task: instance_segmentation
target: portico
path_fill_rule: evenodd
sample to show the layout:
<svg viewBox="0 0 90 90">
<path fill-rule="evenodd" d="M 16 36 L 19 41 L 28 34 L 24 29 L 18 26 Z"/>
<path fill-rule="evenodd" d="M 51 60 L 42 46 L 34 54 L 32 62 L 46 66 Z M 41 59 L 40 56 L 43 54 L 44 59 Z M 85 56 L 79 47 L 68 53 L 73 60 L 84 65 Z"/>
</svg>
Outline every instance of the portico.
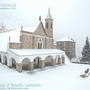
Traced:
<svg viewBox="0 0 90 90">
<path fill-rule="evenodd" d="M 35 61 L 37 61 L 36 58 L 38 59 L 37 65 L 38 63 L 39 68 L 41 68 L 41 69 L 45 67 L 45 63 L 47 63 L 46 60 L 47 59 L 48 59 L 49 62 L 50 60 L 50 65 L 53 66 L 56 64 L 56 57 L 58 56 L 57 60 L 58 58 L 58 64 L 65 63 L 65 55 L 64 51 L 62 51 L 55 49 L 11 49 L 9 50 L 8 51 L 8 61 L 7 59 L 8 62 L 7 63 L 8 67 L 12 67 L 12 57 L 13 57 L 16 63 L 16 69 L 18 72 L 22 72 L 23 60 L 26 60 L 24 61 L 28 60 L 28 63 L 26 63 L 28 67 L 28 70 L 33 70 L 34 69 Z M 49 57 L 49 58 L 45 58 L 48 57 Z"/>
</svg>

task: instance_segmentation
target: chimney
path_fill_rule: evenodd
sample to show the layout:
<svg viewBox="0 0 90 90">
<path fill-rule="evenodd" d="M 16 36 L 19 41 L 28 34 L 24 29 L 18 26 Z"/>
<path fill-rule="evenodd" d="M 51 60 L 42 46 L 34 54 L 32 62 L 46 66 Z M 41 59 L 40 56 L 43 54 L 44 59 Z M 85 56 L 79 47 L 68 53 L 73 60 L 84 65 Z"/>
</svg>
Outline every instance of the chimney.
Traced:
<svg viewBox="0 0 90 90">
<path fill-rule="evenodd" d="M 23 30 L 23 26 L 21 26 L 21 32 Z"/>
<path fill-rule="evenodd" d="M 41 16 L 39 16 L 39 21 L 41 21 Z"/>
</svg>

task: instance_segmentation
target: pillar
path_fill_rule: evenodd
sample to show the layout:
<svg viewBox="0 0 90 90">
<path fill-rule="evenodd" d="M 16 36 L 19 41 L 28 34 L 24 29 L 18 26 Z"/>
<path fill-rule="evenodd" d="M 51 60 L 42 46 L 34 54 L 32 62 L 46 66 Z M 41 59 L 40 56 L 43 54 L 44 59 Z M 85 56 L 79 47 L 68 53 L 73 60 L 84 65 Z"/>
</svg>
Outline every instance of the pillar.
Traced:
<svg viewBox="0 0 90 90">
<path fill-rule="evenodd" d="M 51 65 L 54 66 L 55 64 L 55 59 L 51 59 Z"/>
<path fill-rule="evenodd" d="M 58 58 L 58 64 L 59 64 L 63 63 L 61 62 L 61 58 Z"/>
<path fill-rule="evenodd" d="M 65 63 L 65 57 L 62 57 L 62 63 Z"/>
<path fill-rule="evenodd" d="M 29 61 L 28 64 L 28 68 L 29 70 L 33 70 L 34 68 L 34 63 Z"/>
<path fill-rule="evenodd" d="M 44 68 L 45 66 L 45 60 L 39 60 L 39 66 L 40 68 Z"/>
<path fill-rule="evenodd" d="M 22 63 L 16 63 L 16 69 L 18 72 L 22 72 Z"/>
</svg>

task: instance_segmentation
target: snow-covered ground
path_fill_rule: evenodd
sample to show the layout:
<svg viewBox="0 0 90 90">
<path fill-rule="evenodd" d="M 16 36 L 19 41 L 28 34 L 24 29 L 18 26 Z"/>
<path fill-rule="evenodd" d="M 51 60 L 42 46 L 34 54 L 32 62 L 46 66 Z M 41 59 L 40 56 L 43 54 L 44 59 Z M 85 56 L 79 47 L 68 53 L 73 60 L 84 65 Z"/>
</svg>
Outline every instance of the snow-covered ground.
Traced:
<svg viewBox="0 0 90 90">
<path fill-rule="evenodd" d="M 0 63 L 0 88 L 2 87 L 7 89 L 0 89 L 3 90 L 86 90 L 90 90 L 90 85 L 89 87 L 90 81 L 90 76 L 85 78 L 81 78 L 80 76 L 83 72 L 85 69 L 90 68 L 90 65 L 80 64 L 76 64 L 70 63 L 68 59 L 66 57 L 66 61 L 65 65 L 58 65 L 49 67 L 45 67 L 42 71 L 42 69 L 34 69 L 33 72 L 29 71 L 24 71 L 24 69 L 21 73 L 17 72 L 14 68 L 8 68 L 7 66 Z M 23 88 L 24 89 L 21 89 L 19 87 Z M 19 89 L 14 89 L 16 88 L 19 88 Z M 20 86 L 21 84 L 23 86 Z M 16 85 L 18 86 L 13 86 Z M 38 86 L 35 86 L 36 85 Z M 27 88 L 25 89 L 24 88 Z"/>
</svg>

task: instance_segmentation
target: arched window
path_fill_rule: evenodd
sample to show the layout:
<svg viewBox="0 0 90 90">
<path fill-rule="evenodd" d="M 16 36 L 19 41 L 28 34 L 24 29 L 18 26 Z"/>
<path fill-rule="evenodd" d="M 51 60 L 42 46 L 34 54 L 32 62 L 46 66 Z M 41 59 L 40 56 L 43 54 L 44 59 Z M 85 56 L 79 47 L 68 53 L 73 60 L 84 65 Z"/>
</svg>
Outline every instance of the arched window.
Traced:
<svg viewBox="0 0 90 90">
<path fill-rule="evenodd" d="M 48 29 L 48 22 L 46 26 Z"/>
<path fill-rule="evenodd" d="M 42 45 L 43 47 L 42 43 L 43 45 L 42 39 L 38 39 L 38 49 L 42 49 Z"/>
</svg>

